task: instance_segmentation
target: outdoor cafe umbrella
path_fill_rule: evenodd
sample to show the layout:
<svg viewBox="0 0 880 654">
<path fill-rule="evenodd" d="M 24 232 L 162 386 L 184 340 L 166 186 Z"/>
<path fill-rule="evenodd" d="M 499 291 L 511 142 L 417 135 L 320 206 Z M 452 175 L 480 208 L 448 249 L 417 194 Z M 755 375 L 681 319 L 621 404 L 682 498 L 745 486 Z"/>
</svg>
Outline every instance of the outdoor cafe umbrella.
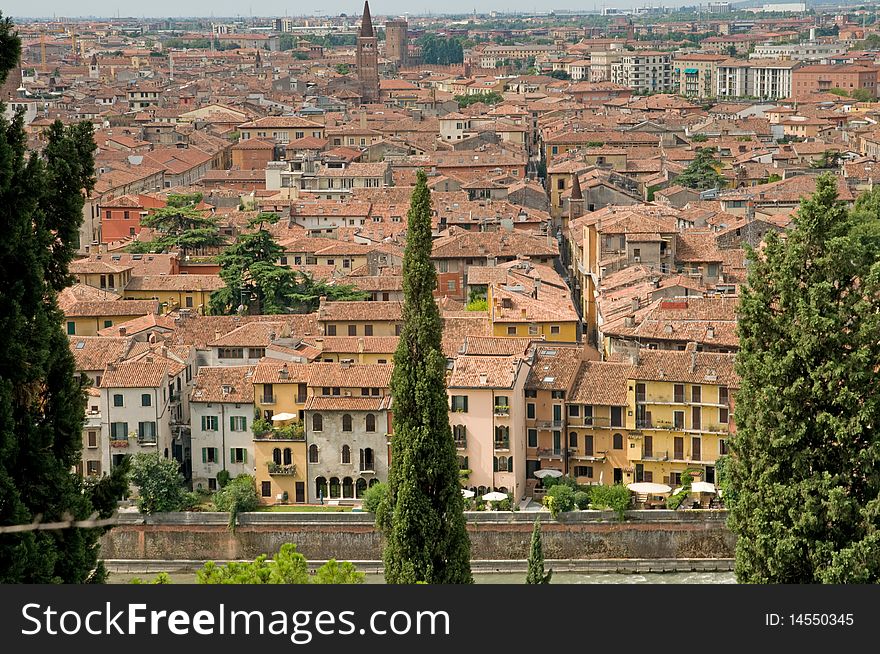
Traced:
<svg viewBox="0 0 880 654">
<path fill-rule="evenodd" d="M 490 492 L 482 495 L 482 500 L 487 501 L 500 501 L 508 499 L 508 495 L 504 493 L 496 492 Z"/>
<path fill-rule="evenodd" d="M 637 482 L 626 485 L 630 491 L 640 494 L 649 495 L 670 493 L 673 489 L 668 485 L 650 482 Z"/>
<path fill-rule="evenodd" d="M 714 494 L 717 492 L 714 484 L 707 482 L 693 482 L 690 489 L 689 493 L 703 493 Z M 680 487 L 675 489 L 674 494 L 678 493 L 683 489 Z"/>
<path fill-rule="evenodd" d="M 278 421 L 278 422 L 290 420 L 295 419 L 297 416 L 294 414 L 283 412 L 272 416 L 272 421 L 274 422 Z"/>
<path fill-rule="evenodd" d="M 542 479 L 546 477 L 561 477 L 563 473 L 559 470 L 553 469 L 539 469 L 533 473 L 536 478 Z"/>
<path fill-rule="evenodd" d="M 461 489 L 462 496 L 467 499 L 472 498 L 475 496 L 475 492 L 471 490 L 467 489 Z"/>
</svg>

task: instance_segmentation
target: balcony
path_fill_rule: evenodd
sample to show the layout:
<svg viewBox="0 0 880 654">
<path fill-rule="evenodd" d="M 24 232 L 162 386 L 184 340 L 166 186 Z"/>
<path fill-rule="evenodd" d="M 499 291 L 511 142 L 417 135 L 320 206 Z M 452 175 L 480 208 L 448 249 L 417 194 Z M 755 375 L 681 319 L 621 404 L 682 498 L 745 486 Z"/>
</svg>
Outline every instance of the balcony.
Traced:
<svg viewBox="0 0 880 654">
<path fill-rule="evenodd" d="M 496 405 L 493 410 L 494 416 L 499 417 L 505 416 L 503 417 L 509 416 L 510 411 L 510 407 L 506 405 Z"/>
<path fill-rule="evenodd" d="M 494 449 L 497 451 L 505 451 L 510 449 L 510 443 L 509 439 L 496 439 L 494 442 Z"/>
<path fill-rule="evenodd" d="M 111 448 L 125 448 L 129 447 L 129 440 L 126 436 L 126 438 L 111 438 L 109 442 Z"/>
<path fill-rule="evenodd" d="M 456 449 L 467 449 L 467 440 L 466 435 L 465 437 L 461 437 L 454 439 Z"/>
<path fill-rule="evenodd" d="M 552 459 L 554 458 L 561 459 L 563 455 L 563 451 L 562 448 L 537 448 L 537 454 L 539 458 L 548 458 Z"/>
<path fill-rule="evenodd" d="M 297 476 L 297 468 L 296 464 L 282 465 L 271 461 L 267 462 L 268 474 L 271 476 Z"/>
<path fill-rule="evenodd" d="M 563 420 L 541 420 L 536 422 L 538 429 L 560 429 L 563 425 Z"/>
<path fill-rule="evenodd" d="M 146 436 L 144 437 L 138 437 L 137 440 L 138 445 L 143 446 L 152 446 L 157 444 L 157 440 L 155 436 Z"/>
<path fill-rule="evenodd" d="M 669 461 L 668 451 L 650 451 L 652 452 L 647 452 L 642 455 L 641 459 L 648 461 Z"/>
</svg>

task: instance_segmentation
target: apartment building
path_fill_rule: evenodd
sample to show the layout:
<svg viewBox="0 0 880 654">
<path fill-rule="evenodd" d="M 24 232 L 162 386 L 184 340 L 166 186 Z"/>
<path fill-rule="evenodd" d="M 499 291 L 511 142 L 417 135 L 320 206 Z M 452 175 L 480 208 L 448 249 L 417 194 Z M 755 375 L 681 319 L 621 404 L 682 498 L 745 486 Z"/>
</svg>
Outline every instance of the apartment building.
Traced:
<svg viewBox="0 0 880 654">
<path fill-rule="evenodd" d="M 618 62 L 611 65 L 611 79 L 612 83 L 623 85 L 635 92 L 652 93 L 664 93 L 669 92 L 673 89 L 672 56 L 670 52 L 648 51 L 634 51 L 623 55 Z"/>
<path fill-rule="evenodd" d="M 716 87 L 717 67 L 720 62 L 726 61 L 728 57 L 722 55 L 707 53 L 690 53 L 675 56 L 672 63 L 673 67 L 673 85 L 676 92 L 686 97 L 707 98 L 716 96 Z"/>
<path fill-rule="evenodd" d="M 873 98 L 877 96 L 878 79 L 880 75 L 880 67 L 863 65 L 848 64 L 832 65 L 815 64 L 803 66 L 795 70 L 792 75 L 792 91 L 794 99 L 803 99 L 814 93 L 826 92 L 832 89 L 841 89 L 851 94 L 855 90 L 867 91 Z"/>
<path fill-rule="evenodd" d="M 788 98 L 792 93 L 793 70 L 800 66 L 799 62 L 780 60 L 749 60 L 729 59 L 717 64 L 717 79 L 716 94 L 719 99 L 748 97 L 769 100 Z"/>
</svg>

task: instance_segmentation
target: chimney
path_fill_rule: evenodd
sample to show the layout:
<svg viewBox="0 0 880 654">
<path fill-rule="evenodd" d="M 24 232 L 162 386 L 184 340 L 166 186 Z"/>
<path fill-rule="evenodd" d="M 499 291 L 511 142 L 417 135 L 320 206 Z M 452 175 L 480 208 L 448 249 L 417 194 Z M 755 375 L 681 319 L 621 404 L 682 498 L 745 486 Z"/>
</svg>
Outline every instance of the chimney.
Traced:
<svg viewBox="0 0 880 654">
<path fill-rule="evenodd" d="M 151 344 L 155 344 L 157 339 L 156 334 L 153 332 L 149 334 L 148 341 Z M 125 328 L 120 328 L 123 329 Z"/>
<path fill-rule="evenodd" d="M 652 287 L 656 289 L 658 289 L 660 285 L 660 279 L 658 278 L 653 278 L 652 281 Z"/>
<path fill-rule="evenodd" d="M 538 299 L 540 290 L 541 289 L 542 281 L 540 277 L 536 277 L 534 280 L 534 288 L 533 295 L 535 299 Z"/>
<path fill-rule="evenodd" d="M 634 327 L 635 325 L 635 318 L 633 315 L 629 315 L 624 318 L 624 326 L 629 327 Z"/>
<path fill-rule="evenodd" d="M 707 335 L 706 333 L 707 338 L 712 339 L 714 338 L 714 327 L 710 325 L 707 329 Z"/>
<path fill-rule="evenodd" d="M 125 336 L 127 331 L 127 328 L 123 326 L 121 326 L 118 328 L 119 336 Z"/>
<path fill-rule="evenodd" d="M 696 361 L 697 355 L 696 351 L 692 351 L 691 354 L 690 368 L 690 372 L 695 372 L 696 368 Z"/>
<path fill-rule="evenodd" d="M 362 111 L 360 114 L 359 119 L 359 125 L 361 129 L 366 129 L 367 127 L 367 120 L 366 111 Z"/>
<path fill-rule="evenodd" d="M 479 380 L 481 385 L 486 385 L 488 380 L 488 374 L 484 372 L 479 374 Z"/>
<path fill-rule="evenodd" d="M 633 297 L 631 300 L 631 309 L 633 312 L 637 311 L 640 307 L 640 298 L 638 297 Z"/>
<path fill-rule="evenodd" d="M 279 371 L 279 378 L 283 380 L 287 380 L 289 377 L 289 372 L 287 364 L 285 363 Z"/>
</svg>

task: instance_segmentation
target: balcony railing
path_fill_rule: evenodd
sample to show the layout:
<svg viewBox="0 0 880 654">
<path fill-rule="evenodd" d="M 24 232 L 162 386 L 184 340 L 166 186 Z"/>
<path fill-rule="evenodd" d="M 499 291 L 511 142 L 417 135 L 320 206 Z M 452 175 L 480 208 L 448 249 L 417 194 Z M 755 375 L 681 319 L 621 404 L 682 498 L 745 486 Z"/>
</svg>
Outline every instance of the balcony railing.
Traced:
<svg viewBox="0 0 880 654">
<path fill-rule="evenodd" d="M 109 442 L 111 448 L 125 448 L 129 447 L 129 440 L 126 436 L 126 438 L 111 438 Z"/>
<path fill-rule="evenodd" d="M 494 442 L 494 450 L 510 450 L 510 443 L 509 439 L 496 439 Z"/>
<path fill-rule="evenodd" d="M 652 451 L 643 453 L 642 458 L 643 460 L 664 461 L 668 461 L 668 451 L 660 451 L 652 450 Z"/>
<path fill-rule="evenodd" d="M 459 437 L 461 438 L 456 438 L 454 441 L 457 449 L 466 449 L 467 447 L 467 438 L 465 437 Z"/>
<path fill-rule="evenodd" d="M 510 407 L 506 405 L 496 405 L 493 412 L 495 416 L 508 416 L 510 411 Z"/>
<path fill-rule="evenodd" d="M 268 471 L 269 475 L 297 476 L 297 468 L 296 464 L 282 465 L 271 461 L 267 463 Z"/>
<path fill-rule="evenodd" d="M 538 458 L 561 458 L 563 452 L 562 448 L 538 448 L 537 452 Z"/>
<path fill-rule="evenodd" d="M 562 420 L 541 420 L 536 422 L 539 429 L 543 429 L 560 428 L 564 425 Z"/>
</svg>

